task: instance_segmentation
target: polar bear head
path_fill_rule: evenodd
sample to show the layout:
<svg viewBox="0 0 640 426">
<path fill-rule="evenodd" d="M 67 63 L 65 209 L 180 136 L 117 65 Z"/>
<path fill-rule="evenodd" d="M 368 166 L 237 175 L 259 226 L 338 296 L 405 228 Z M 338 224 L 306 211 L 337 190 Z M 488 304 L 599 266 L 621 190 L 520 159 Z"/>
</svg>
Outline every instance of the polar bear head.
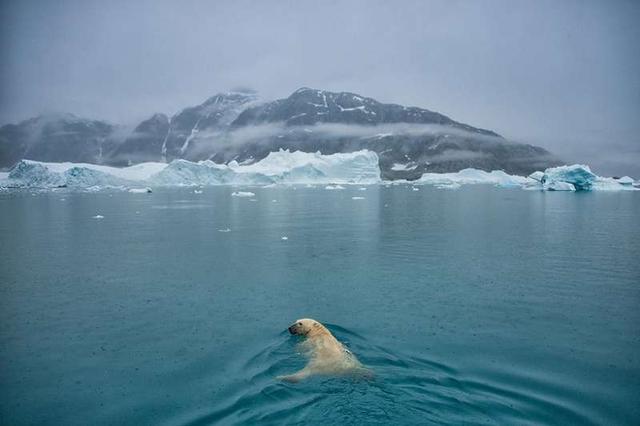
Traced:
<svg viewBox="0 0 640 426">
<path fill-rule="evenodd" d="M 317 321 L 312 319 L 304 318 L 306 319 L 299 319 L 292 324 L 288 329 L 290 333 L 294 335 L 309 336 L 319 333 L 321 333 L 326 329 L 323 325 Z"/>
</svg>

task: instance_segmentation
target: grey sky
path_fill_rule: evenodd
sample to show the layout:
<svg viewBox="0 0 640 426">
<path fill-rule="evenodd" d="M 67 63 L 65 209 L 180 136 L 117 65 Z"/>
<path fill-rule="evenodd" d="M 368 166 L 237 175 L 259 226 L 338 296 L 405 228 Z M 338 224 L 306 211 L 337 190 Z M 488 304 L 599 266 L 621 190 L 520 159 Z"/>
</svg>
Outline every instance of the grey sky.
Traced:
<svg viewBox="0 0 640 426">
<path fill-rule="evenodd" d="M 129 124 L 156 112 L 174 113 L 181 108 L 199 103 L 212 94 L 240 85 L 256 88 L 264 98 L 285 97 L 300 86 L 357 92 L 383 101 L 420 106 L 435 110 L 472 125 L 492 129 L 513 140 L 545 146 L 571 162 L 590 162 L 599 173 L 640 175 L 640 2 L 634 1 L 327 1 L 101 1 L 85 0 L 37 1 L 24 0 L 0 2 L 0 123 L 14 122 L 45 112 L 67 112 Z"/>
</svg>

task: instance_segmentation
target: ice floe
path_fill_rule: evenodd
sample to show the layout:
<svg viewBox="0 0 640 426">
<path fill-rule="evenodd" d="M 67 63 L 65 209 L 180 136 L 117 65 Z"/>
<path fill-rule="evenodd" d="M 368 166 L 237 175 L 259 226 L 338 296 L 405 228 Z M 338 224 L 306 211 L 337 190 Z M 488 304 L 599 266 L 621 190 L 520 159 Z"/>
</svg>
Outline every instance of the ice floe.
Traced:
<svg viewBox="0 0 640 426">
<path fill-rule="evenodd" d="M 148 187 L 144 187 L 146 188 L 130 188 L 128 191 L 128 192 L 133 193 L 152 193 L 152 189 Z"/>
<path fill-rule="evenodd" d="M 281 150 L 277 152 L 272 152 L 262 160 L 249 164 L 241 164 L 233 160 L 228 164 L 218 164 L 208 160 L 195 162 L 180 159 L 167 163 L 144 163 L 129 167 L 119 168 L 92 164 L 76 163 L 47 163 L 28 160 L 22 160 L 13 167 L 8 174 L 1 175 L 0 186 L 7 187 L 44 188 L 65 187 L 86 189 L 92 187 L 129 187 L 142 184 L 150 186 L 197 186 L 230 184 L 237 185 L 266 185 L 282 183 L 293 184 L 315 184 L 376 183 L 380 182 L 380 172 L 377 154 L 371 151 L 363 150 L 351 153 L 326 154 Z"/>
<path fill-rule="evenodd" d="M 69 188 L 92 192 L 107 189 L 122 190 L 137 193 L 151 192 L 153 187 L 170 186 L 192 186 L 194 194 L 201 194 L 203 186 L 214 185 L 240 185 L 270 187 L 286 184 L 295 189 L 300 184 L 310 186 L 323 184 L 327 190 L 343 190 L 346 184 L 409 184 L 415 192 L 422 185 L 432 185 L 439 189 L 458 189 L 463 185 L 488 184 L 504 188 L 521 188 L 527 190 L 554 191 L 581 191 L 590 190 L 603 191 L 638 190 L 638 183 L 628 176 L 617 178 L 600 177 L 593 173 L 588 166 L 579 164 L 556 167 L 532 173 L 527 177 L 507 174 L 503 171 L 485 171 L 474 169 L 466 169 L 453 173 L 425 173 L 418 179 L 411 182 L 403 181 L 381 182 L 377 154 L 367 150 L 326 155 L 296 151 L 281 150 L 269 154 L 263 159 L 253 163 L 231 161 L 227 164 L 219 164 L 208 160 L 197 162 L 178 159 L 168 163 L 144 163 L 128 167 L 120 168 L 84 163 L 47 163 L 28 160 L 22 160 L 7 173 L 0 173 L 0 189 L 22 188 L 41 189 Z M 231 195 L 242 197 L 255 197 L 253 193 L 238 191 Z M 396 170 L 408 170 L 409 164 L 396 166 Z"/>
<path fill-rule="evenodd" d="M 237 192 L 233 192 L 231 195 L 235 197 L 254 197 L 255 195 L 255 193 L 247 191 L 235 191 Z"/>
</svg>

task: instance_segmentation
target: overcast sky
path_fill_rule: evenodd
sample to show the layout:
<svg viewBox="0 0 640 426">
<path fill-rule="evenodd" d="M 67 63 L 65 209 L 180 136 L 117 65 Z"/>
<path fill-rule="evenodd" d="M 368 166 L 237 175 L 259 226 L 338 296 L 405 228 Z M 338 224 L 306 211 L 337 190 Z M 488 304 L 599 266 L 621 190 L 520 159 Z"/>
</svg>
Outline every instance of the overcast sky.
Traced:
<svg viewBox="0 0 640 426">
<path fill-rule="evenodd" d="M 174 113 L 186 106 L 198 104 L 214 93 L 238 86 L 250 86 L 267 99 L 285 97 L 300 86 L 355 92 L 387 102 L 426 107 L 472 125 L 491 129 L 513 140 L 543 145 L 571 162 L 589 162 L 602 174 L 640 174 L 640 1 L 380 1 L 124 1 L 62 0 L 58 1 L 0 0 L 0 124 L 15 122 L 44 112 L 65 112 L 122 123 L 132 123 L 156 112 Z"/>
</svg>

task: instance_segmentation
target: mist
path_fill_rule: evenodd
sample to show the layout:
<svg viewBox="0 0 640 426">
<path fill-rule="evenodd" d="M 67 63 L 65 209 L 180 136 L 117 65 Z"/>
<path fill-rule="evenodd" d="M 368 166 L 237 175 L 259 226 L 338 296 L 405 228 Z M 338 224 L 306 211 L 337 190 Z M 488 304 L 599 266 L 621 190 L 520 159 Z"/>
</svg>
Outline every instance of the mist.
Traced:
<svg viewBox="0 0 640 426">
<path fill-rule="evenodd" d="M 256 89 L 263 100 L 282 98 L 302 86 L 358 93 L 382 101 L 429 108 L 476 127 L 490 129 L 514 141 L 543 146 L 568 162 L 589 163 L 598 174 L 640 176 L 640 25 L 640 3 L 631 1 L 596 2 L 424 1 L 383 2 L 369 1 L 324 2 L 246 1 L 220 2 L 118 1 L 108 2 L 65 0 L 53 2 L 27 0 L 0 4 L 0 124 L 15 122 L 46 112 L 63 112 L 130 125 L 157 112 L 173 114 L 216 93 L 240 86 Z"/>
</svg>

